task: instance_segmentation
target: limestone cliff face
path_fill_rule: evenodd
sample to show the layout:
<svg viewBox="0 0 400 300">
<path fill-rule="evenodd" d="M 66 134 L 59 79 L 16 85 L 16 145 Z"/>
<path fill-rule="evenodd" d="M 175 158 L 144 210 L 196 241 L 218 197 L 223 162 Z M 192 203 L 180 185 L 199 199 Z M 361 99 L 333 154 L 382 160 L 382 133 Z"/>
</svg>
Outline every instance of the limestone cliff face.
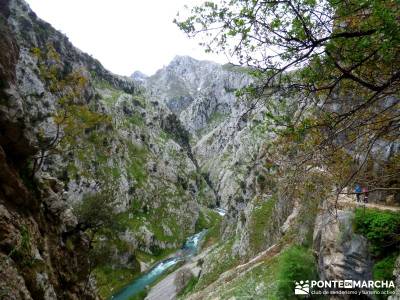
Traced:
<svg viewBox="0 0 400 300">
<path fill-rule="evenodd" d="M 56 31 L 48 24 L 37 18 L 23 1 L 12 1 L 9 6 L 11 11 L 8 22 L 13 34 L 18 40 L 20 51 L 16 72 L 23 110 L 18 111 L 26 127 L 32 128 L 39 151 L 44 157 L 38 174 L 48 174 L 61 180 L 65 185 L 62 198 L 70 205 L 80 201 L 85 194 L 97 192 L 105 188 L 113 191 L 117 210 L 126 214 L 132 227 L 127 228 L 126 237 L 133 246 L 150 253 L 150 248 L 170 248 L 179 246 L 182 240 L 193 231 L 198 212 L 198 203 L 212 201 L 213 196 L 199 174 L 187 147 L 181 143 L 178 138 L 164 129 L 165 118 L 172 113 L 163 104 L 147 99 L 140 80 L 136 82 L 130 79 L 112 74 L 103 68 L 99 62 L 74 47 L 68 41 L 66 37 Z M 53 65 L 59 67 L 60 76 L 79 73 L 86 82 L 78 97 L 74 97 L 73 104 L 83 108 L 75 120 L 86 119 L 81 124 L 85 129 L 73 141 L 74 145 L 66 145 L 64 153 L 54 153 L 50 155 L 46 146 L 54 141 L 58 131 L 55 116 L 64 110 L 60 102 L 68 91 L 53 92 L 47 76 Z M 100 116 L 105 120 L 93 124 L 84 124 Z M 155 222 L 161 214 L 165 222 Z M 64 133 L 64 141 L 69 139 L 68 133 Z M 55 55 L 59 61 L 53 61 L 51 55 Z M 154 228 L 154 223 L 161 228 Z"/>
<path fill-rule="evenodd" d="M 367 239 L 361 235 L 354 233 L 353 224 L 354 213 L 350 210 L 338 210 L 335 216 L 327 210 L 327 202 L 325 202 L 320 214 L 317 216 L 314 234 L 314 245 L 318 258 L 318 264 L 321 280 L 343 280 L 347 279 L 356 280 L 372 280 L 372 260 L 369 252 Z"/>
<path fill-rule="evenodd" d="M 72 237 L 74 252 L 67 250 L 61 235 L 75 220 L 62 196 L 63 192 L 63 184 L 58 180 L 49 176 L 38 176 L 33 178 L 27 168 L 30 160 L 38 151 L 38 144 L 36 124 L 45 120 L 45 112 L 38 110 L 37 99 L 44 90 L 40 90 L 41 84 L 34 88 L 36 81 L 25 81 L 29 76 L 21 77 L 22 73 L 31 71 L 23 66 L 31 62 L 26 55 L 26 47 L 15 34 L 15 17 L 22 18 L 19 9 L 32 14 L 24 4 L 14 1 L 2 1 L 0 8 L 1 53 L 0 58 L 1 97 L 0 112 L 0 166 L 0 270 L 1 275 L 0 292 L 3 299 L 51 299 L 62 298 L 69 299 L 96 299 L 91 285 L 87 281 L 89 267 L 86 255 L 88 244 L 84 234 L 78 234 Z"/>
<path fill-rule="evenodd" d="M 99 62 L 74 47 L 66 37 L 38 18 L 23 0 L 10 0 L 1 3 L 0 28 L 1 36 L 0 73 L 1 77 L 0 106 L 0 146 L 1 182 L 0 205 L 0 248 L 2 280 L 0 284 L 1 294 L 13 299 L 95 299 L 93 283 L 89 278 L 89 268 L 87 254 L 89 243 L 83 231 L 70 236 L 78 222 L 71 208 L 86 195 L 108 190 L 113 194 L 115 207 L 126 227 L 121 237 L 130 245 L 129 250 L 113 249 L 120 264 L 136 250 L 153 253 L 162 249 L 179 247 L 184 239 L 193 232 L 201 203 L 212 201 L 213 195 L 197 169 L 187 145 L 181 143 L 184 132 L 169 132 L 164 119 L 172 113 L 166 106 L 146 98 L 141 82 L 115 75 L 104 69 Z"/>
<path fill-rule="evenodd" d="M 290 247 L 297 245 L 307 248 L 321 279 L 338 280 L 348 278 L 356 280 L 368 280 L 372 278 L 372 261 L 366 238 L 353 232 L 352 223 L 352 212 L 348 210 L 338 211 L 334 217 L 322 208 L 328 194 L 321 193 L 321 190 L 329 189 L 329 182 L 326 175 L 317 170 L 309 170 L 297 184 L 310 184 L 319 188 L 307 191 L 305 195 L 294 194 L 286 187 L 291 184 L 286 175 L 278 172 L 270 155 L 271 151 L 269 142 L 276 138 L 275 134 L 263 126 L 266 109 L 261 103 L 247 114 L 248 107 L 231 93 L 223 94 L 221 85 L 220 68 L 207 62 L 199 62 L 186 57 L 177 57 L 171 64 L 159 71 L 152 77 L 142 79 L 152 99 L 157 99 L 178 116 L 181 122 L 192 135 L 191 144 L 193 154 L 202 173 L 208 180 L 216 195 L 218 204 L 227 210 L 221 229 L 221 242 L 205 255 L 198 286 L 188 299 L 209 299 L 239 295 L 243 288 L 250 288 L 255 298 L 265 296 L 272 290 L 259 280 L 253 283 L 247 274 L 252 273 L 253 263 L 257 268 L 253 275 L 257 277 L 260 271 L 270 270 L 269 259 L 280 261 L 279 256 L 285 251 L 277 250 L 283 245 Z M 222 77 L 229 78 L 232 90 L 238 89 L 253 80 L 245 73 L 225 69 Z M 222 113 L 216 121 L 208 115 L 215 109 Z M 290 109 L 296 110 L 296 99 L 289 99 Z M 206 78 L 216 78 L 209 84 L 199 73 L 207 74 Z M 384 146 L 380 149 L 392 151 L 393 146 Z M 208 90 L 211 86 L 212 93 L 201 93 Z M 314 261 L 311 251 L 315 253 L 317 259 Z M 290 163 L 282 159 L 281 164 Z M 217 109 L 228 106 L 227 110 Z M 241 279 L 233 280 L 236 276 Z"/>
<path fill-rule="evenodd" d="M 170 64 L 156 72 L 156 74 L 145 79 L 145 84 L 152 98 L 165 104 L 171 111 L 177 115 L 186 129 L 196 137 L 200 137 L 203 133 L 209 131 L 215 124 L 238 111 L 239 105 L 236 101 L 234 93 L 239 88 L 243 87 L 249 83 L 251 79 L 247 73 L 228 65 L 223 66 L 212 62 L 204 61 L 199 61 L 187 56 L 176 56 Z"/>
<path fill-rule="evenodd" d="M 165 104 L 179 119 L 184 128 L 191 134 L 190 142 L 193 155 L 201 172 L 216 196 L 216 204 L 228 210 L 224 220 L 222 231 L 225 240 L 235 235 L 235 242 L 233 246 L 233 255 L 238 254 L 242 257 L 250 256 L 260 249 L 252 248 L 251 241 L 252 214 L 261 205 L 271 206 L 270 211 L 272 217 L 268 222 L 271 226 L 266 226 L 262 231 L 257 233 L 265 236 L 265 240 L 260 243 L 265 247 L 269 246 L 281 236 L 280 228 L 290 213 L 293 205 L 293 199 L 289 199 L 282 194 L 278 199 L 272 199 L 272 194 L 264 192 L 259 178 L 270 171 L 264 167 L 268 159 L 265 146 L 269 140 L 274 139 L 275 135 L 263 129 L 260 125 L 264 119 L 266 110 L 261 104 L 250 110 L 247 104 L 236 97 L 235 92 L 254 81 L 247 69 L 204 61 L 198 61 L 192 58 L 177 56 L 171 63 L 150 77 L 141 77 L 151 99 Z M 133 73 L 132 78 L 138 78 L 139 73 Z"/>
</svg>

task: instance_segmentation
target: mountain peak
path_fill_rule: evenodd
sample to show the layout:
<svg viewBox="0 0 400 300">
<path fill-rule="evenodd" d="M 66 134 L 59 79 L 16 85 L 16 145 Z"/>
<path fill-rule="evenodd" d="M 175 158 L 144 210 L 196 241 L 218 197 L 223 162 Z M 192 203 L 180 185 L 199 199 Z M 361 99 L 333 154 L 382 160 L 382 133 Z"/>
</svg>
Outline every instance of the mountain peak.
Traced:
<svg viewBox="0 0 400 300">
<path fill-rule="evenodd" d="M 200 60 L 187 55 L 176 55 L 172 60 L 169 65 L 182 64 L 180 63 L 187 64 L 196 64 L 200 63 L 207 64 L 220 65 L 217 63 L 212 61 L 206 60 Z"/>
<path fill-rule="evenodd" d="M 130 77 L 136 81 L 140 81 L 142 82 L 146 80 L 149 76 L 140 71 L 134 71 L 131 75 Z"/>
<path fill-rule="evenodd" d="M 178 61 L 189 61 L 187 60 L 198 61 L 192 57 L 188 55 L 175 55 L 171 62 Z"/>
</svg>

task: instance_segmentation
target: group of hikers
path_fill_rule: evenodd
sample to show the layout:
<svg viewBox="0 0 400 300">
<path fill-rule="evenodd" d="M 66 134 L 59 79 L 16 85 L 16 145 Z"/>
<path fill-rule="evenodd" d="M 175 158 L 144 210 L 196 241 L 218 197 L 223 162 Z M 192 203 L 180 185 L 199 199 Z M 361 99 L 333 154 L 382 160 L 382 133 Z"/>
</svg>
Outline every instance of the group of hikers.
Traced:
<svg viewBox="0 0 400 300">
<path fill-rule="evenodd" d="M 363 200 L 364 203 L 368 203 L 368 199 L 369 193 L 368 187 L 364 186 L 362 187 L 358 184 L 356 184 L 355 187 L 356 200 L 357 202 L 361 202 L 361 195 L 362 193 L 364 197 Z"/>
</svg>

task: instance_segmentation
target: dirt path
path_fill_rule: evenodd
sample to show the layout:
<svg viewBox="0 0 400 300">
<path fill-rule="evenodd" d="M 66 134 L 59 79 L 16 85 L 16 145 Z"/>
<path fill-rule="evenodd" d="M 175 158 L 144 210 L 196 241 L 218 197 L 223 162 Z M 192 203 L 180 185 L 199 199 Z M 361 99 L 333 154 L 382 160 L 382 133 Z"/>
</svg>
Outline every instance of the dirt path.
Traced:
<svg viewBox="0 0 400 300">
<path fill-rule="evenodd" d="M 347 208 L 362 207 L 379 210 L 383 211 L 387 211 L 400 212 L 400 207 L 396 206 L 390 206 L 381 204 L 371 203 L 366 203 L 358 202 L 353 198 L 349 196 L 345 195 L 340 195 L 338 200 L 338 204 L 339 208 Z"/>
<path fill-rule="evenodd" d="M 170 300 L 175 299 L 176 295 L 176 288 L 174 282 L 175 277 L 176 273 L 174 272 L 170 274 L 164 279 L 153 287 L 150 291 L 148 295 L 145 299 L 148 300 L 162 300 L 160 299 Z"/>
<path fill-rule="evenodd" d="M 174 282 L 178 271 L 184 268 L 190 269 L 194 275 L 194 276 L 198 276 L 201 269 L 197 265 L 198 260 L 204 258 L 209 252 L 214 247 L 210 247 L 198 255 L 192 258 L 192 259 L 157 283 L 154 287 L 152 287 L 145 300 L 171 300 L 176 299 L 176 287 Z"/>
</svg>

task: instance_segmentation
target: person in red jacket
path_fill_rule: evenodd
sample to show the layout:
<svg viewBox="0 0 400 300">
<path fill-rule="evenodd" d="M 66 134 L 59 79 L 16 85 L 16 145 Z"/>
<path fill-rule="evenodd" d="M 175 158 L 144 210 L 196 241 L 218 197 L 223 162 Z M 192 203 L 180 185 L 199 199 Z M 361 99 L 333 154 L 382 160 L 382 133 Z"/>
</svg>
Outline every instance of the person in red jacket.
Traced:
<svg viewBox="0 0 400 300">
<path fill-rule="evenodd" d="M 369 192 L 368 187 L 364 186 L 362 189 L 362 192 L 364 196 L 364 203 L 368 203 Z"/>
</svg>

